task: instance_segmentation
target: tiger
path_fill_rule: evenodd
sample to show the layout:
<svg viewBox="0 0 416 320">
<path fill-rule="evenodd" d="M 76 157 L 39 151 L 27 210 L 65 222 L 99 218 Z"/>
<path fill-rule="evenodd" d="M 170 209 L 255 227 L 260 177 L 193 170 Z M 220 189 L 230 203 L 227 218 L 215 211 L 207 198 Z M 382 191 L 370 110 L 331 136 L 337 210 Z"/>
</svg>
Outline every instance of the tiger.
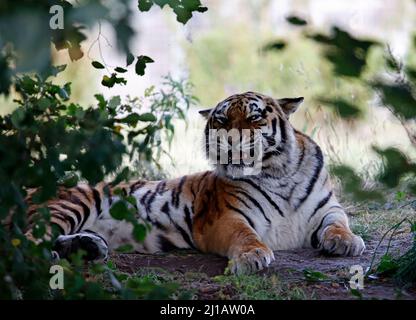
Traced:
<svg viewBox="0 0 416 320">
<path fill-rule="evenodd" d="M 205 151 L 209 158 L 209 147 L 219 140 L 211 135 L 209 131 L 218 130 L 245 132 L 248 138 L 253 138 L 253 132 L 258 132 L 256 144 L 261 146 L 259 170 L 251 174 L 246 172 L 254 164 L 236 160 L 225 151 L 228 162 L 223 163 L 214 157 L 212 170 L 159 181 L 149 181 L 138 179 L 114 185 L 103 182 L 93 186 L 83 182 L 71 188 L 58 187 L 57 196 L 46 203 L 51 215 L 51 225 L 55 225 L 59 231 L 53 249 L 59 258 L 64 258 L 80 249 L 87 251 L 86 260 L 108 259 L 109 253 L 124 245 L 130 245 L 136 253 L 155 254 L 180 249 L 191 249 L 204 253 L 216 254 L 228 258 L 230 271 L 235 274 L 250 274 L 266 268 L 275 260 L 273 251 L 307 248 L 331 255 L 342 256 L 360 256 L 366 248 L 363 239 L 351 231 L 347 214 L 337 199 L 330 181 L 329 174 L 324 165 L 324 157 L 320 147 L 308 136 L 291 125 L 290 118 L 303 101 L 303 97 L 278 99 L 262 94 L 250 91 L 233 95 L 218 103 L 215 107 L 198 111 L 207 120 L 204 131 Z M 134 211 L 139 222 L 151 226 L 144 240 L 138 243 L 132 235 L 133 226 L 130 222 L 114 219 L 109 210 L 121 197 L 116 188 L 124 194 L 135 198 Z M 39 206 L 31 204 L 28 213 L 33 215 Z M 50 225 L 46 231 L 51 237 L 52 229 Z M 33 238 L 30 228 L 26 235 Z M 219 143 L 221 152 L 225 147 Z M 227 143 L 231 139 L 222 139 Z"/>
</svg>

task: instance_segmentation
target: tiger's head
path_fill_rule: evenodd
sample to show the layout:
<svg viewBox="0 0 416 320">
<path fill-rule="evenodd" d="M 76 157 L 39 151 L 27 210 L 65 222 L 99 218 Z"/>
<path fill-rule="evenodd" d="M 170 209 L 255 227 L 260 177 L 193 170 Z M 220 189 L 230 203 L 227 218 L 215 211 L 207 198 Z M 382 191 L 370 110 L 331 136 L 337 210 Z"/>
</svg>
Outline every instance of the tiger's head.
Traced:
<svg viewBox="0 0 416 320">
<path fill-rule="evenodd" d="M 276 99 L 254 92 L 248 92 L 241 94 L 235 94 L 222 101 L 215 108 L 199 111 L 207 120 L 205 131 L 205 140 L 206 154 L 211 163 L 215 165 L 220 173 L 232 178 L 236 178 L 248 175 L 257 175 L 263 173 L 276 176 L 280 175 L 290 161 L 291 155 L 295 141 L 294 129 L 289 122 L 289 117 L 303 101 L 303 97 L 295 98 Z"/>
</svg>

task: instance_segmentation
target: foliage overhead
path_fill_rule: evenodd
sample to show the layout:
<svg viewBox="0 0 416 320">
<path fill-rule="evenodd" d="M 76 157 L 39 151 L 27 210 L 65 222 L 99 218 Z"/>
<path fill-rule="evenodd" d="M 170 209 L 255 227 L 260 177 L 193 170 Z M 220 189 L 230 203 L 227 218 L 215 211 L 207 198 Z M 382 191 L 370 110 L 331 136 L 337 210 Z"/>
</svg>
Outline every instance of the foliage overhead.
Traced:
<svg viewBox="0 0 416 320">
<path fill-rule="evenodd" d="M 176 16 L 178 22 L 185 24 L 192 18 L 194 12 L 203 12 L 207 11 L 207 7 L 203 7 L 200 0 L 138 0 L 138 6 L 139 10 L 144 12 L 150 10 L 153 5 L 157 5 L 161 8 L 168 6 L 172 9 Z"/>
<path fill-rule="evenodd" d="M 106 180 L 114 185 L 139 175 L 146 176 L 154 166 L 160 168 L 158 161 L 162 153 L 167 153 L 161 143 L 163 136 L 171 143 L 174 132 L 173 119 L 185 119 L 185 111 L 196 101 L 189 83 L 166 77 L 160 89 L 152 87 L 146 90 L 144 97 L 122 99 L 119 95 L 107 99 L 100 93 L 95 95 L 96 105 L 84 106 L 71 101 L 71 83 L 57 85 L 53 78 L 65 69 L 66 65 L 56 66 L 52 60 L 51 43 L 58 50 L 67 50 L 71 61 L 80 59 L 85 55 L 81 44 L 86 38 L 86 30 L 97 23 L 108 22 L 114 29 L 119 50 L 126 54 L 126 66 L 108 67 L 104 61 L 91 61 L 91 67 L 110 72 L 102 77 L 102 86 L 109 87 L 127 82 L 123 75 L 134 62 L 135 72 L 142 77 L 145 73 L 146 65 L 153 62 L 151 57 L 130 53 L 130 41 L 134 33 L 129 23 L 132 13 L 127 0 L 113 1 L 77 1 L 73 7 L 68 1 L 50 0 L 37 1 L 25 0 L 17 1 L 5 0 L 0 3 L 0 94 L 12 96 L 18 107 L 10 114 L 0 117 L 0 264 L 0 299 L 50 299 L 169 298 L 178 288 L 173 284 L 159 285 L 149 279 L 130 278 L 118 272 L 111 263 L 85 266 L 82 257 L 85 253 L 81 251 L 70 257 L 71 265 L 67 260 L 54 261 L 50 251 L 57 234 L 55 229 L 52 239 L 45 239 L 46 226 L 50 223 L 50 212 L 44 205 L 45 201 L 55 196 L 58 186 L 73 187 L 81 180 L 91 185 Z M 137 212 L 131 209 L 136 200 L 115 189 L 114 193 L 120 197 L 109 212 L 116 219 L 128 221 L 133 225 L 132 235 L 138 242 L 143 241 L 149 229 L 148 225 L 136 219 Z M 202 12 L 206 10 L 198 1 L 164 1 L 172 7 L 180 22 L 186 23 L 193 11 Z M 28 225 L 26 195 L 33 190 L 32 202 L 39 206 L 32 219 L 34 237 L 43 241 L 36 245 L 25 237 L 25 231 Z M 50 290 L 50 265 L 59 263 L 65 270 L 65 290 Z M 62 5 L 66 19 L 64 29 L 52 30 L 49 26 L 49 8 L 54 5 Z M 119 250 L 125 252 L 132 248 L 124 247 Z M 161 1 L 153 2 L 163 7 Z"/>
<path fill-rule="evenodd" d="M 107 1 L 102 0 L 76 1 L 74 5 L 64 0 L 43 0 L 39 1 L 25 0 L 2 0 L 0 7 L 0 94 L 4 93 L 8 94 L 13 81 L 12 77 L 23 72 L 36 72 L 42 76 L 49 74 L 53 64 L 50 47 L 51 41 L 57 50 L 66 50 L 72 61 L 81 59 L 85 54 L 81 44 L 86 38 L 86 30 L 91 28 L 98 23 L 106 22 L 113 28 L 118 49 L 127 56 L 128 66 L 134 61 L 130 43 L 134 35 L 134 31 L 129 22 L 133 16 L 129 0 Z M 184 24 L 188 22 L 194 12 L 204 12 L 208 9 L 202 5 L 199 0 L 147 0 L 138 2 L 139 11 L 147 11 L 154 3 L 162 8 L 166 5 L 172 8 L 179 22 Z M 62 7 L 64 11 L 64 29 L 51 29 L 49 23 L 52 16 L 50 9 L 54 4 Z M 123 67 L 116 67 L 112 73 L 104 76 L 102 84 L 108 87 L 112 87 L 116 84 L 125 84 L 125 79 L 116 75 L 125 72 Z M 139 76 L 144 74 L 145 63 L 153 62 L 149 57 L 139 56 L 136 66 L 136 72 Z M 92 66 L 102 69 L 106 63 L 95 61 Z"/>
</svg>

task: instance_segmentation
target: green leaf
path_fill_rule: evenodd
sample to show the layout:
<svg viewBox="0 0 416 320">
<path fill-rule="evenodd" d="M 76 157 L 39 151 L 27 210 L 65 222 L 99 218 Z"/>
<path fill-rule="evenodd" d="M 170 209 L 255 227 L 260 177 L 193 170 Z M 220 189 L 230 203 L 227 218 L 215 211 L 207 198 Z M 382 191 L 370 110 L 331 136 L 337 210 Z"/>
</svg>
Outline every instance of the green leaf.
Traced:
<svg viewBox="0 0 416 320">
<path fill-rule="evenodd" d="M 133 235 L 135 239 L 139 242 L 143 242 L 145 238 L 146 234 L 146 228 L 145 226 L 141 224 L 138 224 L 134 226 L 133 231 Z"/>
<path fill-rule="evenodd" d="M 350 289 L 350 293 L 354 296 L 358 298 L 358 299 L 362 299 L 363 297 L 361 292 L 357 289 Z"/>
<path fill-rule="evenodd" d="M 101 109 L 105 109 L 107 105 L 107 102 L 102 94 L 96 94 L 93 96 L 97 99 L 99 108 Z"/>
<path fill-rule="evenodd" d="M 271 42 L 267 44 L 263 47 L 263 51 L 278 51 L 282 50 L 286 47 L 286 43 L 283 41 L 278 40 L 278 41 Z"/>
<path fill-rule="evenodd" d="M 386 254 L 381 257 L 379 265 L 377 267 L 377 272 L 386 274 L 387 273 L 392 273 L 398 269 L 398 265 L 397 263 L 390 254 Z"/>
<path fill-rule="evenodd" d="M 80 46 L 69 47 L 68 51 L 71 61 L 75 61 L 81 59 L 83 56 L 84 55 L 82 51 Z"/>
<path fill-rule="evenodd" d="M 178 6 L 174 8 L 174 11 L 177 17 L 177 21 L 183 24 L 186 24 L 192 17 L 192 11 L 190 11 L 187 9 L 183 7 Z"/>
<path fill-rule="evenodd" d="M 311 269 L 308 268 L 303 270 L 304 275 L 306 279 L 307 280 L 313 282 L 317 282 L 321 281 L 329 279 L 328 278 L 328 276 L 318 271 L 315 271 Z"/>
<path fill-rule="evenodd" d="M 406 197 L 406 192 L 401 191 L 397 191 L 396 194 L 395 198 L 397 202 L 398 201 L 401 201 L 405 199 Z"/>
<path fill-rule="evenodd" d="M 123 73 L 127 72 L 127 69 L 125 69 L 121 67 L 116 67 L 114 70 L 119 73 Z"/>
<path fill-rule="evenodd" d="M 323 45 L 325 50 L 324 53 L 326 58 L 333 66 L 335 73 L 342 76 L 353 77 L 360 77 L 366 65 L 366 59 L 371 46 L 378 45 L 377 41 L 356 39 L 347 32 L 337 27 L 333 27 L 330 36 L 319 34 L 307 36 L 310 38 Z"/>
<path fill-rule="evenodd" d="M 69 94 L 68 90 L 67 90 L 64 88 L 60 88 L 58 92 L 58 95 L 65 101 L 69 100 Z"/>
<path fill-rule="evenodd" d="M 126 61 L 126 65 L 128 66 L 132 64 L 135 58 L 134 55 L 129 52 L 127 55 Z"/>
<path fill-rule="evenodd" d="M 324 104 L 333 108 L 333 110 L 343 118 L 348 119 L 354 118 L 358 118 L 362 113 L 360 109 L 358 107 L 343 99 L 332 99 L 320 98 L 318 101 Z"/>
<path fill-rule="evenodd" d="M 380 93 L 384 105 L 390 107 L 395 114 L 406 119 L 416 118 L 416 95 L 410 86 L 404 83 L 393 83 L 389 84 L 382 81 L 375 81 L 370 85 Z"/>
<path fill-rule="evenodd" d="M 138 119 L 139 121 L 148 122 L 155 122 L 157 119 L 157 117 L 151 113 L 145 113 L 140 115 L 139 115 Z"/>
<path fill-rule="evenodd" d="M 298 26 L 303 26 L 307 25 L 307 21 L 299 17 L 295 16 L 289 16 L 285 18 L 290 24 Z"/>
<path fill-rule="evenodd" d="M 99 69 L 104 69 L 105 67 L 104 65 L 97 61 L 94 61 L 91 63 L 94 68 Z"/>
<path fill-rule="evenodd" d="M 120 104 L 121 103 L 121 99 L 120 96 L 115 96 L 111 98 L 108 103 L 108 108 L 112 109 L 116 109 Z"/>
<path fill-rule="evenodd" d="M 18 108 L 12 113 L 11 117 L 11 121 L 15 128 L 19 128 L 24 120 L 26 116 L 26 113 L 24 109 L 22 108 Z"/>
<path fill-rule="evenodd" d="M 150 0 L 139 0 L 138 3 L 138 7 L 140 11 L 145 12 L 149 11 L 153 4 L 154 3 Z"/>
<path fill-rule="evenodd" d="M 46 227 L 44 222 L 43 221 L 39 221 L 41 222 L 36 223 L 34 227 L 33 228 L 33 236 L 38 239 L 42 238 L 45 235 L 46 231 Z"/>
<path fill-rule="evenodd" d="M 153 0 L 153 2 L 159 6 L 161 8 L 162 8 L 167 4 L 169 4 L 173 2 L 172 0 Z M 177 1 L 178 3 L 180 2 L 178 1 Z"/>
<path fill-rule="evenodd" d="M 401 178 L 408 174 L 413 174 L 413 176 L 416 176 L 416 163 L 412 163 L 401 151 L 395 148 L 391 147 L 384 149 L 374 147 L 374 150 L 382 157 L 384 166 L 378 176 L 378 180 L 387 186 L 391 188 L 398 186 Z"/>
<path fill-rule="evenodd" d="M 115 205 L 114 203 L 110 209 L 110 214 L 114 219 L 119 220 L 123 220 L 123 219 L 127 220 L 130 216 L 130 212 L 127 206 L 125 201 L 121 200 L 120 200 L 115 203 Z"/>
<path fill-rule="evenodd" d="M 102 85 L 110 88 L 114 86 L 115 82 L 115 79 L 113 77 L 109 77 L 106 75 L 104 75 L 101 82 Z"/>
<path fill-rule="evenodd" d="M 363 188 L 364 183 L 361 177 L 358 176 L 353 169 L 345 165 L 338 165 L 330 167 L 332 173 L 338 177 L 342 185 L 344 191 L 352 196 L 356 201 L 375 200 L 383 200 L 383 194 L 377 191 L 373 190 L 367 190 Z"/>
<path fill-rule="evenodd" d="M 51 68 L 50 68 L 48 76 L 52 76 L 56 77 L 59 73 L 64 71 L 66 69 L 67 65 L 60 65 L 58 66 L 51 66 Z"/>
<path fill-rule="evenodd" d="M 65 186 L 67 188 L 75 187 L 78 183 L 79 182 L 79 178 L 77 174 L 75 173 L 69 173 L 58 181 L 58 184 Z"/>
<path fill-rule="evenodd" d="M 142 76 L 145 74 L 146 64 L 155 62 L 154 61 L 154 60 L 147 56 L 142 55 L 138 57 L 137 60 L 135 67 L 135 71 L 138 75 Z"/>
<path fill-rule="evenodd" d="M 112 182 L 113 185 L 117 185 L 121 182 L 123 181 L 127 181 L 129 177 L 130 173 L 130 171 L 128 167 L 126 167 L 119 173 L 118 173 L 116 177 Z"/>
<path fill-rule="evenodd" d="M 123 245 L 115 249 L 116 252 L 121 253 L 130 253 L 134 251 L 134 247 L 130 244 L 126 244 L 124 245 Z"/>
<path fill-rule="evenodd" d="M 38 101 L 38 107 L 42 110 L 44 111 L 45 110 L 49 107 L 50 107 L 52 102 L 51 101 L 49 98 L 44 97 L 42 98 Z"/>
</svg>

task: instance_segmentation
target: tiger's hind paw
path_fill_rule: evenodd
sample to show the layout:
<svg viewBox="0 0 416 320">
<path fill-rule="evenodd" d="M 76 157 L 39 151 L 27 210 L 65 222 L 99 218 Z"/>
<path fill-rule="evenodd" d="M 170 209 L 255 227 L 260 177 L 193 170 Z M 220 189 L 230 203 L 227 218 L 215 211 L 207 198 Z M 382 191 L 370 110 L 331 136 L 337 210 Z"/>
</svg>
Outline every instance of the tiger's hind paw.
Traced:
<svg viewBox="0 0 416 320">
<path fill-rule="evenodd" d="M 94 233 L 86 232 L 70 235 L 62 235 L 58 237 L 54 244 L 53 250 L 55 258 L 57 254 L 58 258 L 70 258 L 71 255 L 79 250 L 83 250 L 86 254 L 84 257 L 85 260 L 90 261 L 98 261 L 105 260 L 108 256 L 108 248 L 107 244 L 104 239 Z"/>
<path fill-rule="evenodd" d="M 268 248 L 255 248 L 248 251 L 242 253 L 235 258 L 230 260 L 230 269 L 231 273 L 239 275 L 243 274 L 247 274 L 254 273 L 264 268 L 268 267 L 271 262 L 275 260 L 273 252 Z"/>
</svg>

